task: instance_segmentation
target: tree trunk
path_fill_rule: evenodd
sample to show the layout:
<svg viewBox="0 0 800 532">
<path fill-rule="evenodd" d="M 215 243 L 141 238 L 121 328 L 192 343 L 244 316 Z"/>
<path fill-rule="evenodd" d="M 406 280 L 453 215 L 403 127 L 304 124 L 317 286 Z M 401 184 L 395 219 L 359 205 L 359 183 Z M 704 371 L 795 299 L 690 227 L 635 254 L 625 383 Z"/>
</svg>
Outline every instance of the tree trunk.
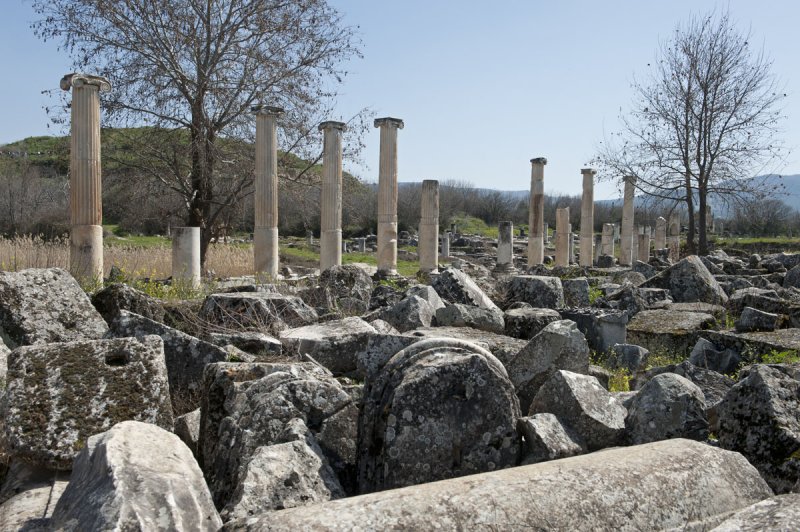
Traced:
<svg viewBox="0 0 800 532">
<path fill-rule="evenodd" d="M 707 231 L 706 233 L 707 219 L 706 207 L 707 195 L 706 186 L 702 185 L 698 187 L 698 197 L 699 201 L 698 210 L 698 254 L 703 255 L 708 255 Z"/>
<path fill-rule="evenodd" d="M 189 202 L 189 213 L 187 221 L 189 226 L 200 227 L 200 248 L 201 268 L 205 271 L 207 252 L 212 235 L 209 222 L 213 197 L 212 189 L 214 164 L 214 134 L 206 128 L 202 121 L 202 111 L 193 113 L 193 124 L 191 130 L 191 157 L 192 161 L 191 180 L 193 194 Z"/>
<path fill-rule="evenodd" d="M 686 176 L 686 200 L 688 215 L 688 230 L 686 244 L 687 242 L 687 254 L 691 255 L 696 254 L 695 235 L 694 206 L 693 196 L 690 177 Z"/>
</svg>

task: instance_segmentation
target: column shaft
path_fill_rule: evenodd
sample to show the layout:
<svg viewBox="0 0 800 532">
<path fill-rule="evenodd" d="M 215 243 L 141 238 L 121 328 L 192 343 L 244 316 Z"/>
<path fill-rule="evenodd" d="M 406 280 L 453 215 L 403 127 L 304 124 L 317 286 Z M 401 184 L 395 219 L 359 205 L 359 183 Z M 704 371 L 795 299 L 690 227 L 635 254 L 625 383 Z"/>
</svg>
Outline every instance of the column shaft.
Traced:
<svg viewBox="0 0 800 532">
<path fill-rule="evenodd" d="M 419 227 L 419 235 L 418 252 L 420 273 L 434 273 L 438 271 L 439 223 L 439 183 L 435 180 L 424 180 L 422 184 L 421 197 L 421 215 Z"/>
<path fill-rule="evenodd" d="M 624 194 L 623 199 L 622 222 L 620 234 L 620 265 L 631 266 L 634 257 L 632 253 L 633 249 L 634 227 L 634 197 L 636 178 L 633 176 L 624 176 Z"/>
<path fill-rule="evenodd" d="M 279 265 L 278 210 L 277 133 L 277 118 L 283 111 L 274 107 L 260 106 L 253 109 L 256 113 L 255 179 L 255 187 L 254 268 L 256 275 L 263 274 L 273 279 L 277 278 Z"/>
<path fill-rule="evenodd" d="M 614 224 L 610 223 L 604 223 L 602 231 L 602 254 L 614 257 Z"/>
<path fill-rule="evenodd" d="M 515 271 L 513 260 L 513 221 L 500 221 L 498 227 L 498 237 L 496 267 L 494 271 L 498 273 L 511 273 Z"/>
<path fill-rule="evenodd" d="M 320 264 L 320 270 L 324 271 L 334 266 L 341 265 L 342 255 L 342 232 L 341 228 L 342 216 L 342 134 L 345 129 L 345 123 L 328 121 L 320 124 L 319 129 L 324 132 L 323 165 L 321 204 Z"/>
<path fill-rule="evenodd" d="M 201 278 L 200 253 L 200 227 L 178 227 L 172 229 L 172 274 L 173 282 L 185 286 L 193 288 L 199 287 Z"/>
<path fill-rule="evenodd" d="M 594 222 L 593 220 L 594 212 L 593 187 L 596 171 L 592 169 L 582 169 L 581 171 L 583 178 L 583 189 L 581 211 L 580 242 L 580 266 L 592 266 L 593 258 L 592 248 L 593 244 Z"/>
<path fill-rule="evenodd" d="M 397 274 L 397 240 L 398 236 L 397 225 L 398 169 L 398 159 L 397 130 L 403 128 L 403 120 L 388 117 L 374 120 L 374 126 L 380 128 L 380 145 L 378 199 L 378 215 L 377 266 L 379 271 L 391 274 Z"/>
<path fill-rule="evenodd" d="M 668 237 L 667 247 L 669 248 L 669 257 L 673 262 L 677 262 L 680 257 L 680 233 L 681 229 L 680 218 L 680 214 L 676 212 L 670 215 L 668 231 L 669 236 Z"/>
<path fill-rule="evenodd" d="M 662 249 L 666 248 L 666 243 L 667 223 L 666 219 L 662 217 L 658 217 L 656 221 L 655 234 L 655 249 Z"/>
<path fill-rule="evenodd" d="M 556 245 L 555 262 L 556 266 L 569 266 L 569 208 L 565 207 L 556 209 Z"/>
<path fill-rule="evenodd" d="M 531 185 L 529 215 L 528 266 L 542 264 L 544 259 L 544 244 L 545 240 L 544 229 L 544 167 L 547 161 L 544 157 L 531 159 Z"/>
</svg>

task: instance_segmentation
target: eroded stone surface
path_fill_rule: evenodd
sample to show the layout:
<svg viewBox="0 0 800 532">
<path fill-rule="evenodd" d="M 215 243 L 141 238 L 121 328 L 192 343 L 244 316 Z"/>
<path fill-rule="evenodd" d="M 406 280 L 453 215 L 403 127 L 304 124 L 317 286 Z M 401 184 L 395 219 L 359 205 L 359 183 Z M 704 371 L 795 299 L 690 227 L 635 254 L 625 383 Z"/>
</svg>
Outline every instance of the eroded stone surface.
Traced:
<svg viewBox="0 0 800 532">
<path fill-rule="evenodd" d="M 689 440 L 675 439 L 640 446 L 612 449 L 592 454 L 351 498 L 308 507 L 269 513 L 227 524 L 224 531 L 231 531 L 366 530 L 512 530 L 545 528 L 556 530 L 657 530 L 680 528 L 740 509 L 771 496 L 771 491 L 751 465 L 740 455 Z"/>
<path fill-rule="evenodd" d="M 759 532 L 768 530 L 777 531 L 787 531 L 795 530 L 800 522 L 800 494 L 794 493 L 772 497 L 740 510 L 717 527 L 711 532 Z"/>
<path fill-rule="evenodd" d="M 553 414 L 543 413 L 518 419 L 517 428 L 524 439 L 525 452 L 523 460 L 523 464 L 531 464 L 546 461 L 560 459 L 585 453 L 587 448 L 581 438 L 569 427 L 564 424 Z"/>
<path fill-rule="evenodd" d="M 415 295 L 410 295 L 392 306 L 385 309 L 379 314 L 380 318 L 387 322 L 400 332 L 406 332 L 421 327 L 430 327 L 432 323 L 436 310 L 429 304 L 427 300 Z"/>
<path fill-rule="evenodd" d="M 524 276 L 516 276 L 511 279 L 508 288 L 508 302 L 525 302 L 536 308 L 559 309 L 565 307 L 565 301 L 564 292 L 561 281 L 558 277 L 539 276 L 526 275 Z"/>
<path fill-rule="evenodd" d="M 708 422 L 705 412 L 705 401 L 703 393 L 699 387 L 687 379 L 674 373 L 663 373 L 650 380 L 631 401 L 626 422 L 629 438 L 632 444 L 639 444 L 673 438 L 685 438 L 702 441 L 708 437 Z"/>
<path fill-rule="evenodd" d="M 431 285 L 443 300 L 450 303 L 457 303 L 471 305 L 491 310 L 498 310 L 498 308 L 486 294 L 475 282 L 468 274 L 454 268 L 448 268 L 441 271 L 439 275 L 434 279 Z"/>
<path fill-rule="evenodd" d="M 441 338 L 418 342 L 398 353 L 389 361 L 374 381 L 367 383 L 359 430 L 358 484 L 362 493 L 399 487 L 508 467 L 516 464 L 521 445 L 514 426 L 520 414 L 518 399 L 502 365 L 491 353 L 471 343 Z"/>
<path fill-rule="evenodd" d="M 651 287 L 669 289 L 674 302 L 703 302 L 723 305 L 728 301 L 728 297 L 717 281 L 709 271 L 698 256 L 691 255 L 649 279 L 640 286 L 645 287 Z"/>
<path fill-rule="evenodd" d="M 305 326 L 286 330 L 280 333 L 280 339 L 284 347 L 284 352 L 310 356 L 335 374 L 343 374 L 355 371 L 357 367 L 357 354 L 366 348 L 370 337 L 378 332 L 370 324 L 358 317 L 351 317 L 340 320 L 334 320 L 319 324 Z"/>
<path fill-rule="evenodd" d="M 173 415 L 162 341 L 158 336 L 146 336 L 139 340 L 134 338 L 46 344 L 18 348 L 11 353 L 9 360 L 6 431 L 10 453 L 31 463 L 43 465 L 54 469 L 69 470 L 75 457 L 90 436 L 104 431 L 121 421 L 134 420 L 152 423 L 169 430 L 173 428 Z"/>
<path fill-rule="evenodd" d="M 109 324 L 114 320 L 121 310 L 132 312 L 158 322 L 163 322 L 165 313 L 163 305 L 156 299 L 123 283 L 112 283 L 96 293 L 91 300 L 93 305 Z"/>
<path fill-rule="evenodd" d="M 548 325 L 553 322 L 561 319 L 561 315 L 556 310 L 550 309 L 535 309 L 529 306 L 521 308 L 514 308 L 507 310 L 504 314 L 505 329 L 504 334 L 517 338 L 528 340 L 535 336 Z"/>
<path fill-rule="evenodd" d="M 436 321 L 437 325 L 454 327 L 470 327 L 481 330 L 501 334 L 504 332 L 504 326 L 503 313 L 498 309 L 492 310 L 476 307 L 471 305 L 455 304 L 451 304 L 436 311 Z"/>
<path fill-rule="evenodd" d="M 49 269 L 29 269 L 16 272 L 0 272 L 0 335 L 9 348 L 28 345 L 101 339 L 108 330 L 108 326 L 74 278 L 67 272 L 58 268 Z"/>
<path fill-rule="evenodd" d="M 661 310 L 649 310 L 637 313 L 627 326 L 627 334 L 628 342 L 644 347 L 653 353 L 666 353 L 687 356 L 697 341 L 700 332 L 713 326 L 716 322 L 713 316 L 704 313 Z"/>
<path fill-rule="evenodd" d="M 69 531 L 102 530 L 198 530 L 217 531 L 222 524 L 200 470 L 191 452 L 178 437 L 152 424 L 127 421 L 116 425 L 106 432 L 91 437 L 76 459 L 70 482 L 55 508 L 51 522 L 53 529 Z"/>
<path fill-rule="evenodd" d="M 298 327 L 315 323 L 318 319 L 316 311 L 307 305 L 298 297 L 269 292 L 252 292 L 248 293 L 225 293 L 213 294 L 207 297 L 202 306 L 199 318 L 228 330 L 278 331 L 286 327 Z"/>
</svg>

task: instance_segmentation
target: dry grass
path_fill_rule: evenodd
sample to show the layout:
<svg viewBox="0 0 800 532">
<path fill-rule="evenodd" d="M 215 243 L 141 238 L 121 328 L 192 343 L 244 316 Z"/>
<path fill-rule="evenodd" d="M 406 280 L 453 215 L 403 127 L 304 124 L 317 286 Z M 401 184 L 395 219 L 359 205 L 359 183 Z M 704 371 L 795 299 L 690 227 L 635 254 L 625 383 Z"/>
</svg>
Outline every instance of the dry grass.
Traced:
<svg viewBox="0 0 800 532">
<path fill-rule="evenodd" d="M 65 239 L 46 241 L 38 237 L 23 236 L 11 238 L 0 238 L 0 271 L 14 271 L 30 268 L 43 268 L 56 267 L 68 269 L 69 263 L 69 242 Z M 104 264 L 106 277 L 113 265 L 123 270 L 129 277 L 163 279 L 171 276 L 171 248 L 166 246 L 148 247 L 114 245 L 104 247 Z M 214 276 L 225 277 L 252 275 L 253 267 L 253 252 L 251 246 L 212 244 L 209 250 L 207 265 L 209 270 Z"/>
</svg>

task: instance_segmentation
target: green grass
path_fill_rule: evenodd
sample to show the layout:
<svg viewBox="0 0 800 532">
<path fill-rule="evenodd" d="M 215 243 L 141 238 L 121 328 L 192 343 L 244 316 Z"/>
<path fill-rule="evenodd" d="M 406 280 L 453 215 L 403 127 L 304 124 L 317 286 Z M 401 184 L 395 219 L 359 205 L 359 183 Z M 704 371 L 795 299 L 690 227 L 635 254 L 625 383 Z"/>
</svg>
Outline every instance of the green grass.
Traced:
<svg viewBox="0 0 800 532">
<path fill-rule="evenodd" d="M 800 362 L 800 356 L 797 351 L 792 350 L 778 351 L 773 349 L 768 353 L 757 356 L 756 359 L 761 361 L 761 363 L 768 364 L 791 364 Z"/>
<path fill-rule="evenodd" d="M 719 238 L 715 239 L 715 243 L 720 246 L 726 246 L 740 244 L 756 244 L 760 243 L 767 244 L 796 244 L 800 247 L 800 237 L 777 236 L 773 237 L 741 237 L 737 238 L 733 237 Z"/>
<path fill-rule="evenodd" d="M 280 248 L 280 254 L 285 261 L 290 262 L 300 262 L 304 265 L 310 267 L 318 266 L 319 260 L 319 253 L 304 246 L 298 247 L 289 247 L 281 245 Z M 377 261 L 374 254 L 366 253 L 347 253 L 342 255 L 342 264 L 363 263 L 373 266 L 377 266 Z M 419 269 L 419 263 L 416 261 L 398 260 L 397 265 L 398 273 L 406 277 L 411 277 L 415 276 Z"/>
</svg>

